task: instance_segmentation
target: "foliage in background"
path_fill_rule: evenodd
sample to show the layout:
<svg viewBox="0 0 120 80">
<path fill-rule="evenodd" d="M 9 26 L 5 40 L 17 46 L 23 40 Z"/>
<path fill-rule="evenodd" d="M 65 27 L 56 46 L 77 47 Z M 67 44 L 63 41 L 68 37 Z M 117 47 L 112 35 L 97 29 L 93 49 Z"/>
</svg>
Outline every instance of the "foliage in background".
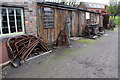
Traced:
<svg viewBox="0 0 120 80">
<path fill-rule="evenodd" d="M 120 16 L 120 0 L 118 3 L 118 13 Z"/>
<path fill-rule="evenodd" d="M 116 16 L 114 21 L 117 26 L 120 26 L 120 16 Z M 111 15 L 109 19 L 112 19 L 112 17 Z"/>
<path fill-rule="evenodd" d="M 108 7 L 107 5 L 107 11 L 110 15 L 112 18 L 113 19 L 115 20 L 115 18 L 119 13 L 118 9 L 119 9 L 118 3 L 117 0 L 110 0 L 109 5 Z"/>
</svg>

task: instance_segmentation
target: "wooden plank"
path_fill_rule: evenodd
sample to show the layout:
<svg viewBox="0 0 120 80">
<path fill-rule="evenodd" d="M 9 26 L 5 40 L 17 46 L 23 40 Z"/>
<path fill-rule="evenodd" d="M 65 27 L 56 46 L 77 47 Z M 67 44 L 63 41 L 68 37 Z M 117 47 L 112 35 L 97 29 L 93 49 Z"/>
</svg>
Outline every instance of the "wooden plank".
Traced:
<svg viewBox="0 0 120 80">
<path fill-rule="evenodd" d="M 81 11 L 80 13 L 80 21 L 81 23 L 80 24 L 81 28 L 80 26 L 81 32 L 82 34 L 83 32 L 82 20 L 81 15 L 82 17 Z"/>
<path fill-rule="evenodd" d="M 83 12 L 85 16 L 86 17 L 82 17 L 85 18 L 85 24 L 81 26 L 84 26 L 82 28 L 84 32 L 85 28 L 85 27 L 87 23 L 86 16 L 85 12 Z"/>
<path fill-rule="evenodd" d="M 80 19 L 81 15 L 79 11 L 79 35 L 81 35 L 81 26 L 82 28 L 81 23 L 81 17 Z"/>
<path fill-rule="evenodd" d="M 44 41 L 46 44 L 46 29 L 44 29 L 45 33 L 45 37 L 44 35 L 45 41 Z"/>
<path fill-rule="evenodd" d="M 78 35 L 80 35 L 80 22 L 79 15 L 79 11 L 78 13 Z"/>
<path fill-rule="evenodd" d="M 43 29 L 41 18 L 41 8 L 38 9 L 40 9 L 39 14 L 39 21 L 40 25 L 39 28 L 40 26 L 39 30 L 40 28 L 39 36 L 42 36 L 42 30 L 43 32 L 42 27 Z"/>
<path fill-rule="evenodd" d="M 75 22 L 74 19 L 75 21 L 74 15 L 75 17 L 74 11 L 72 11 L 72 36 L 74 36 L 75 26 Z"/>
<path fill-rule="evenodd" d="M 66 15 L 68 15 L 68 10 L 66 10 Z"/>
<path fill-rule="evenodd" d="M 70 13 L 70 36 L 72 36 L 72 10 Z"/>
<path fill-rule="evenodd" d="M 54 33 L 54 29 L 51 30 L 51 36 L 52 34 L 51 38 L 52 42 L 56 40 L 55 39 L 54 36 L 55 38 Z"/>
<path fill-rule="evenodd" d="M 58 12 L 57 16 L 58 15 L 57 19 L 58 25 L 58 34 L 59 36 L 60 28 L 61 28 L 60 25 L 60 14 L 58 10 L 57 14 Z"/>
<path fill-rule="evenodd" d="M 45 32 L 47 33 L 45 33 L 46 35 L 46 45 L 48 42 L 48 30 L 47 28 Z"/>
<path fill-rule="evenodd" d="M 49 42 L 51 42 L 51 32 L 50 34 L 51 29 L 49 29 L 48 32 L 49 38 Z"/>
<path fill-rule="evenodd" d="M 66 29 L 66 22 L 65 24 L 66 18 L 66 10 L 63 10 L 63 29 Z"/>
<path fill-rule="evenodd" d="M 95 22 L 95 12 L 93 15 L 94 19 L 94 24 Z"/>
<path fill-rule="evenodd" d="M 68 26 L 69 28 L 68 23 L 66 23 L 65 25 L 66 29 L 65 27 L 66 31 L 66 35 L 68 36 Z M 66 14 L 65 21 L 68 20 L 69 20 L 68 10 L 66 10 Z"/>
<path fill-rule="evenodd" d="M 57 24 L 56 23 L 57 27 L 56 37 L 57 39 L 58 34 L 58 23 L 59 25 L 58 18 L 58 8 L 56 11 L 57 17 L 56 19 L 57 21 L 56 20 Z"/>
<path fill-rule="evenodd" d="M 52 43 L 52 29 L 50 29 L 50 40 Z"/>
<path fill-rule="evenodd" d="M 85 16 L 85 28 L 87 24 L 86 13 L 86 12 L 84 12 Z"/>
<path fill-rule="evenodd" d="M 44 10 L 43 13 L 43 20 L 42 18 L 43 22 L 43 39 L 46 44 L 45 39 L 45 31 L 44 26 L 45 28 L 44 19 Z"/>
<path fill-rule="evenodd" d="M 77 25 L 77 21 L 76 14 L 77 16 L 76 11 L 74 11 L 75 14 L 74 19 L 75 27 L 74 36 L 76 37 Z"/>
<path fill-rule="evenodd" d="M 78 20 L 79 22 L 78 18 L 79 20 L 78 12 L 76 12 L 76 18 L 77 22 L 75 23 L 77 23 L 76 28 L 76 36 L 80 36 L 79 35 L 78 31 L 79 33 L 79 27 L 78 29 L 79 25 L 78 22 L 79 24 Z"/>
<path fill-rule="evenodd" d="M 61 30 L 63 30 L 63 10 L 61 10 Z"/>
<path fill-rule="evenodd" d="M 55 41 L 57 37 L 57 9 L 55 9 L 55 26 L 54 31 Z"/>
<path fill-rule="evenodd" d="M 59 10 L 60 17 L 59 21 L 60 19 L 59 24 L 60 22 L 60 31 L 61 29 L 62 24 L 61 26 L 62 21 L 61 14 L 61 10 Z"/>
</svg>

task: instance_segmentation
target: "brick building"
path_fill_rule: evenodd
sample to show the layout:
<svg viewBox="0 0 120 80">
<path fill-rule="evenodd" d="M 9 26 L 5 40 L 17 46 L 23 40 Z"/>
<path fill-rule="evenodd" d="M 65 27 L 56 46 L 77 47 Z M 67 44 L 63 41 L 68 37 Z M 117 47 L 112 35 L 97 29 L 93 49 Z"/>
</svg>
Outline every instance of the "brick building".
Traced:
<svg viewBox="0 0 120 80">
<path fill-rule="evenodd" d="M 99 4 L 99 3 L 82 2 L 78 5 L 78 8 L 82 8 L 87 10 L 90 10 L 90 11 L 95 11 L 95 12 L 106 13 L 107 11 L 106 11 L 107 9 L 105 4 Z M 99 17 L 95 14 L 94 13 L 91 14 L 90 13 L 86 13 L 87 23 L 93 24 L 99 22 L 99 20 L 102 21 L 102 20 L 100 20 L 100 19 L 102 19 L 102 16 L 99 16 Z M 103 26 L 103 22 L 100 22 L 101 23 L 100 26 Z M 97 19 L 98 19 L 98 20 Z"/>
<path fill-rule="evenodd" d="M 94 11 L 99 12 L 105 11 L 106 13 L 106 5 L 104 4 L 95 3 L 85 2 L 81 2 L 79 6 L 78 7 L 80 8 L 84 8 L 85 9 Z"/>
<path fill-rule="evenodd" d="M 0 28 L 0 51 L 1 49 L 0 56 L 0 60 L 1 58 L 0 63 L 1 63 L 5 62 L 9 60 L 7 54 L 6 46 L 6 42 L 9 37 L 12 37 L 25 34 L 35 34 L 37 37 L 37 28 L 36 13 L 36 3 L 32 2 L 33 1 L 29 2 L 31 1 L 28 2 L 28 0 L 24 0 L 24 2 L 22 2 L 18 0 L 6 0 L 8 1 L 4 0 L 4 1 L 2 0 L 0 6 L 1 4 L 0 10 L 1 12 L 0 17 L 3 17 L 1 18 L 0 19 L 0 23 L 1 21 Z"/>
</svg>

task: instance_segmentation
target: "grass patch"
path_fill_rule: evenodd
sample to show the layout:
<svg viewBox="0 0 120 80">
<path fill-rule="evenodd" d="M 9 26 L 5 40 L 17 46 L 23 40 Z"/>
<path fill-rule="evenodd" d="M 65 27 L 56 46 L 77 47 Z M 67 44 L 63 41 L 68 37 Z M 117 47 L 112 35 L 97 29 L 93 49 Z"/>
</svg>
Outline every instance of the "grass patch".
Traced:
<svg viewBox="0 0 120 80">
<path fill-rule="evenodd" d="M 96 40 L 88 39 L 79 39 L 81 40 L 77 40 L 77 42 L 84 43 L 91 43 L 95 41 Z"/>
<path fill-rule="evenodd" d="M 118 27 L 115 27 L 114 30 L 118 30 Z"/>
<path fill-rule="evenodd" d="M 64 52 L 65 54 L 69 54 L 73 51 L 71 50 L 65 50 Z"/>
<path fill-rule="evenodd" d="M 116 16 L 115 19 L 115 21 L 114 21 L 117 26 L 120 26 L 120 16 Z M 109 19 L 109 20 L 112 19 L 111 15 Z"/>
</svg>

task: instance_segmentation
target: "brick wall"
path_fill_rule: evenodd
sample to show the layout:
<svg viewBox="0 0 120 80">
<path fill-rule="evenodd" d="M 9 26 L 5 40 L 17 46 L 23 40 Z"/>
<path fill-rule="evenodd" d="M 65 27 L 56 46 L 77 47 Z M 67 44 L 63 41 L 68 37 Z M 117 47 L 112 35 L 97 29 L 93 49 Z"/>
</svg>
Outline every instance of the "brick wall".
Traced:
<svg viewBox="0 0 120 80">
<path fill-rule="evenodd" d="M 37 37 L 37 27 L 36 14 L 36 7 L 37 9 L 36 5 L 37 6 L 35 2 L 29 2 L 28 5 L 28 7 L 25 7 L 24 11 L 24 15 L 25 19 L 24 17 L 25 21 L 24 19 L 25 23 L 25 30 L 26 34 L 35 34 Z"/>
<path fill-rule="evenodd" d="M 3 6 L 3 4 L 7 6 L 13 6 L 20 7 L 24 7 L 24 22 L 25 30 L 25 34 L 29 34 L 27 35 L 31 34 L 35 34 L 37 37 L 37 25 L 36 21 L 37 23 L 36 18 L 36 3 L 28 0 L 27 0 L 23 0 L 26 1 L 26 2 L 22 2 L 24 1 L 21 2 L 21 0 L 0 0 L 0 2 L 2 2 L 0 5 L 2 4 Z M 17 35 L 12 35 L 10 36 L 6 36 L 0 37 L 0 50 L 2 50 L 0 53 L 0 64 L 5 62 L 9 60 L 8 58 L 6 46 L 7 39 L 10 37 L 19 36 Z M 21 35 L 23 34 L 18 34 Z M 28 3 L 27 1 L 29 1 Z"/>
</svg>

